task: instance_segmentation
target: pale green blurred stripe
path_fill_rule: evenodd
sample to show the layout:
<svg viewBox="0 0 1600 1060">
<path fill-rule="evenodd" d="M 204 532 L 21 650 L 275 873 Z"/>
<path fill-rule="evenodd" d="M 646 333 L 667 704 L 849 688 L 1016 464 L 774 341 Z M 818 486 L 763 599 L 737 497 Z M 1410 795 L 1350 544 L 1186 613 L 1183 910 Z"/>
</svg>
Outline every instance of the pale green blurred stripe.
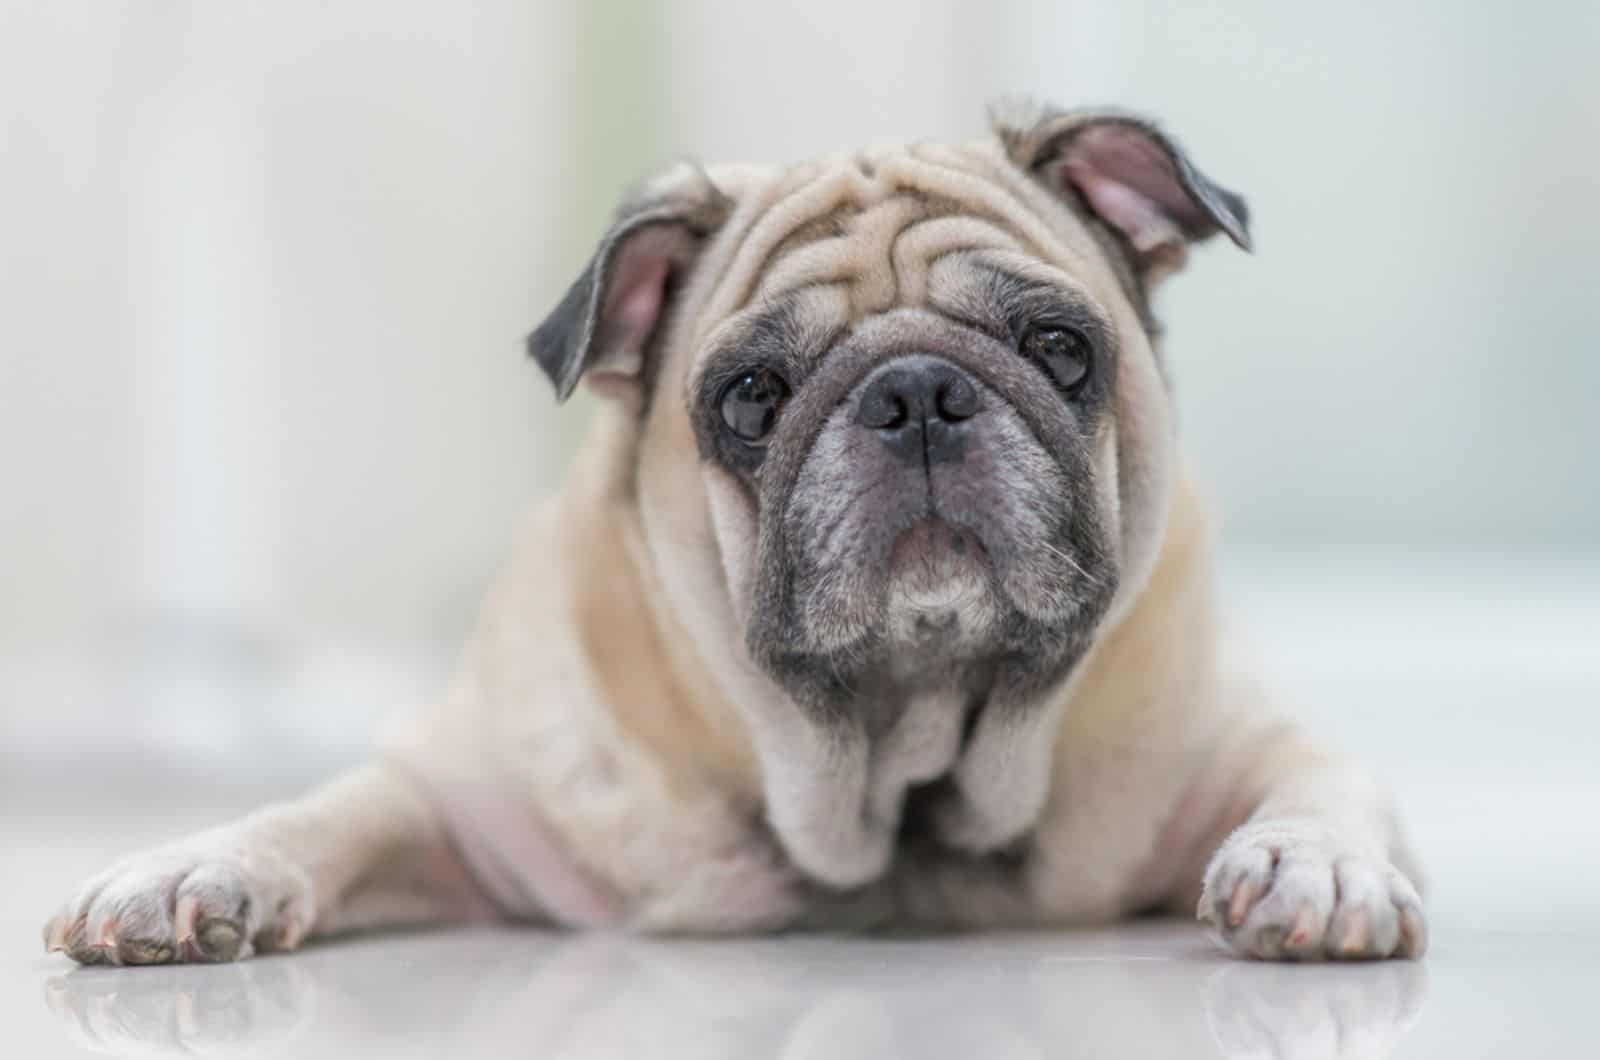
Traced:
<svg viewBox="0 0 1600 1060">
<path fill-rule="evenodd" d="M 556 248 L 570 275 L 576 276 L 589 256 L 623 192 L 660 164 L 663 148 L 659 136 L 667 93 L 663 32 L 664 0 L 574 0 L 576 61 L 572 101 L 575 111 L 568 142 L 563 146 L 567 164 L 566 203 L 556 205 L 562 226 Z M 582 387 L 561 413 L 560 436 L 563 455 L 569 454 L 579 441 L 592 411 L 593 398 Z"/>
</svg>

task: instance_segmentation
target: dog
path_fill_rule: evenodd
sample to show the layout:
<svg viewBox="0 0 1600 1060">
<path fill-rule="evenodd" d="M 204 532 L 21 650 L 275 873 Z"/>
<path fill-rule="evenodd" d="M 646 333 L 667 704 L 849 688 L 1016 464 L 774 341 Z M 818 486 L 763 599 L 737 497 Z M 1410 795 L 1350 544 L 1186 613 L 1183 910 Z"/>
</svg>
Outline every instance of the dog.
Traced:
<svg viewBox="0 0 1600 1060">
<path fill-rule="evenodd" d="M 1171 380 L 1150 299 L 1198 242 L 1218 234 L 1250 249 L 1246 202 L 1206 177 L 1163 130 L 1130 112 L 1010 106 L 992 113 L 992 135 L 968 144 L 915 143 L 780 167 L 676 165 L 629 196 L 578 279 L 527 343 L 561 400 L 583 384 L 604 400 L 564 490 L 535 513 L 509 570 L 492 591 L 455 680 L 434 706 L 407 719 L 370 763 L 295 801 L 121 862 L 86 883 L 45 928 L 46 945 L 80 962 L 123 964 L 231 960 L 357 929 L 498 918 L 665 933 L 1025 928 L 1104 923 L 1151 912 L 1196 912 L 1230 953 L 1264 959 L 1418 958 L 1428 944 L 1415 867 L 1384 789 L 1363 770 L 1306 740 L 1218 658 L 1208 518 L 1177 453 Z"/>
</svg>

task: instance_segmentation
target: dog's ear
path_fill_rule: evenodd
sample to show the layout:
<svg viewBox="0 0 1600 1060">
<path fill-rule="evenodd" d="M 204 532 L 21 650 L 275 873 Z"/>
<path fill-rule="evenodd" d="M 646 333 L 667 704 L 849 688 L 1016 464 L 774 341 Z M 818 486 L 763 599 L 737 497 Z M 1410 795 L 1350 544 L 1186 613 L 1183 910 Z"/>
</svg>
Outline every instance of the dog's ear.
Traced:
<svg viewBox="0 0 1600 1060">
<path fill-rule="evenodd" d="M 707 239 L 726 218 L 732 203 L 700 169 L 686 166 L 651 183 L 624 202 L 588 264 L 552 312 L 527 338 L 527 349 L 550 379 L 559 401 L 567 400 L 582 378 L 604 396 L 637 400 L 647 375 L 646 356 L 658 334 L 673 291 Z"/>
<path fill-rule="evenodd" d="M 1140 273 L 1167 272 L 1183 265 L 1189 244 L 1223 231 L 1241 248 L 1251 250 L 1248 207 L 1242 197 L 1214 183 L 1197 169 L 1178 144 L 1147 119 L 1110 109 L 1058 111 L 1023 104 L 997 107 L 990 112 L 994 128 L 1013 163 L 1037 177 L 1058 194 L 1075 200 L 1123 239 Z"/>
</svg>

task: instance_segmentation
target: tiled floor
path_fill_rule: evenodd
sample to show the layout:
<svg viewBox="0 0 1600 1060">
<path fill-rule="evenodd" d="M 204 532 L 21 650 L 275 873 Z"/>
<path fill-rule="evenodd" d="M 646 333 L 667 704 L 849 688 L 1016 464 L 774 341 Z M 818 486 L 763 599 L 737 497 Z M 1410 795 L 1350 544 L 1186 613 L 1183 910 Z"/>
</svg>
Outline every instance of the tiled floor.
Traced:
<svg viewBox="0 0 1600 1060">
<path fill-rule="evenodd" d="M 1247 624 L 1314 728 L 1377 763 L 1392 780 L 1429 872 L 1433 949 L 1424 962 L 1346 966 L 1283 966 L 1227 961 L 1189 924 L 1143 924 L 1106 932 L 907 941 L 795 938 L 720 942 L 666 941 L 487 930 L 362 939 L 233 966 L 82 970 L 41 951 L 40 924 L 80 879 L 117 855 L 292 793 L 308 780 L 305 767 L 271 778 L 219 766 L 105 762 L 0 756 L 0 1058 L 111 1055 L 474 1057 L 909 1058 L 1218 1057 L 1600 1057 L 1600 582 L 1592 569 L 1581 578 L 1546 576 L 1534 586 L 1524 572 L 1470 582 L 1413 572 L 1405 592 L 1332 576 L 1321 587 L 1266 578 L 1234 585 Z"/>
<path fill-rule="evenodd" d="M 144 780 L 13 775 L 0 788 L 0 1056 L 24 1058 L 101 1054 L 288 1057 L 678 1057 L 695 1058 L 1008 1057 L 1583 1057 L 1600 1055 L 1600 917 L 1594 913 L 1596 840 L 1557 839 L 1561 826 L 1539 821 L 1530 835 L 1502 831 L 1518 812 L 1547 810 L 1551 792 L 1543 787 L 1417 802 L 1424 821 L 1466 811 L 1485 837 L 1501 835 L 1505 854 L 1486 851 L 1477 869 L 1457 851 L 1435 859 L 1434 949 L 1425 961 L 1351 966 L 1281 966 L 1225 960 L 1188 924 L 1147 923 L 1101 932 L 902 941 L 807 938 L 736 941 L 657 941 L 505 929 L 366 938 L 230 966 L 82 970 L 39 948 L 40 921 L 77 880 L 115 855 L 295 789 L 297 778 L 263 784 L 159 772 Z M 1596 784 L 1579 805 L 1600 806 Z"/>
<path fill-rule="evenodd" d="M 17 958 L 10 930 L 1 973 L 8 1057 L 55 1057 L 89 1051 L 115 1055 L 477 1057 L 863 1058 L 1258 1057 L 1585 1057 L 1600 1049 L 1593 1004 L 1600 963 L 1594 937 L 1444 931 L 1436 952 L 1424 963 L 1289 967 L 1224 960 L 1187 925 L 1142 925 L 1112 932 L 905 942 L 811 939 L 673 943 L 509 930 L 368 939 L 234 965 L 137 969 L 70 969 L 61 959 Z"/>
<path fill-rule="evenodd" d="M 1285 969 L 1218 960 L 1188 928 L 1152 928 L 1063 938 L 1034 937 L 898 943 L 827 940 L 669 943 L 505 932 L 380 939 L 232 966 L 72 971 L 37 960 L 33 983 L 9 975 L 3 986 L 28 994 L 19 1056 L 65 1055 L 78 1048 L 125 1054 L 173 1052 L 205 1055 L 531 1057 L 817 1058 L 952 1057 L 1377 1056 L 1413 1035 L 1428 1048 L 1502 1043 L 1504 1056 L 1525 1043 L 1475 1003 L 1467 974 L 1476 969 L 1480 984 L 1516 988 L 1512 971 L 1467 951 L 1434 963 Z M 1574 983 L 1566 996 L 1575 1017 L 1585 1003 Z"/>
</svg>

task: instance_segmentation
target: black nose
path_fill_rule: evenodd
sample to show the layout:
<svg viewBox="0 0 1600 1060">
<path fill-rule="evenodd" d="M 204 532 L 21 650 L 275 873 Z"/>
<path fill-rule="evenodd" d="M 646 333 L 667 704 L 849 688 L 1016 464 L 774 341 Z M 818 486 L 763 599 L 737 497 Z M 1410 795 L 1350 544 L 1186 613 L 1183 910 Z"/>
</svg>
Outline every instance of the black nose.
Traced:
<svg viewBox="0 0 1600 1060">
<path fill-rule="evenodd" d="M 878 369 L 863 386 L 857 412 L 857 423 L 875 432 L 890 450 L 907 461 L 934 463 L 961 459 L 965 449 L 964 423 L 978 412 L 980 398 L 976 387 L 964 372 L 947 361 L 927 356 L 914 356 L 896 360 Z"/>
</svg>

